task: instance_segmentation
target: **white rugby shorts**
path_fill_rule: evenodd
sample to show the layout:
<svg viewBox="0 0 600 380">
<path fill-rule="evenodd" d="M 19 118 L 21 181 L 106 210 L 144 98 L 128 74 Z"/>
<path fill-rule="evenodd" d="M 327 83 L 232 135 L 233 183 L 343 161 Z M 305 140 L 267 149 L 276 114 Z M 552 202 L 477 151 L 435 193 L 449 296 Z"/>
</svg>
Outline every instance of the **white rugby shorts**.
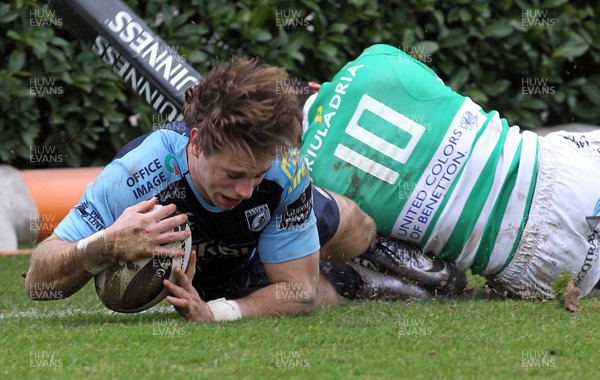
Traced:
<svg viewBox="0 0 600 380">
<path fill-rule="evenodd" d="M 588 294 L 600 278 L 600 264 L 599 260 L 600 246 L 600 203 L 600 130 L 589 133 L 574 133 L 560 132 L 552 133 L 545 137 L 539 137 L 539 166 L 535 189 L 528 219 L 519 244 L 512 260 L 502 272 L 490 278 L 492 284 L 500 290 L 529 299 L 544 299 L 553 297 L 552 285 L 562 273 L 569 272 L 583 295 Z"/>
</svg>

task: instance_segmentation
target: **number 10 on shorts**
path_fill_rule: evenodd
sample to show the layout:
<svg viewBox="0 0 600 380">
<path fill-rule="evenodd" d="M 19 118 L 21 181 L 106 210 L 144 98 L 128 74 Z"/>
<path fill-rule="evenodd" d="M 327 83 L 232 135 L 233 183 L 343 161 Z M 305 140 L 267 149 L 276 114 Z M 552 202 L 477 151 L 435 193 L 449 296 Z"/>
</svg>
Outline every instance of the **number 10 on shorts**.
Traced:
<svg viewBox="0 0 600 380">
<path fill-rule="evenodd" d="M 426 128 L 422 125 L 410 119 L 368 95 L 363 94 L 358 106 L 345 130 L 347 134 L 364 143 L 367 156 L 372 156 L 374 152 L 367 152 L 370 148 L 402 164 L 406 164 Z M 335 156 L 365 172 L 383 181 L 393 185 L 398 179 L 399 173 L 391 168 L 385 166 L 342 144 L 338 144 L 334 152 Z M 393 126 L 411 135 L 409 140 L 403 148 L 385 140 L 359 125 L 359 120 L 366 110 L 388 122 L 377 125 L 377 131 L 387 127 Z M 396 136 L 398 133 L 387 133 L 391 136 Z"/>
</svg>

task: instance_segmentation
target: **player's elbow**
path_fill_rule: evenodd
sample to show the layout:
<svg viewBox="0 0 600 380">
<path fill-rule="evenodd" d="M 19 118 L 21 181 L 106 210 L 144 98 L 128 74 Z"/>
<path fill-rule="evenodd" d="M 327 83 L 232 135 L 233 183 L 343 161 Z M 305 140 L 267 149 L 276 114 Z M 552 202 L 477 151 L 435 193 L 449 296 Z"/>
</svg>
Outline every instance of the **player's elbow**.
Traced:
<svg viewBox="0 0 600 380">
<path fill-rule="evenodd" d="M 66 298 L 70 295 L 59 287 L 57 283 L 51 282 L 38 281 L 35 277 L 31 275 L 33 273 L 31 271 L 26 274 L 25 285 L 25 290 L 30 300 L 39 301 L 43 301 L 58 300 Z"/>
<path fill-rule="evenodd" d="M 318 297 L 317 290 L 316 286 L 308 286 L 303 288 L 303 290 L 296 295 L 296 302 L 298 306 L 299 312 L 298 314 L 302 315 L 311 313 L 317 309 L 318 305 Z"/>
<path fill-rule="evenodd" d="M 25 287 L 25 291 L 28 297 L 33 300 L 31 295 L 32 283 L 32 276 L 30 272 L 31 271 L 29 271 L 22 274 L 25 278 L 25 282 L 24 287 Z"/>
<path fill-rule="evenodd" d="M 315 288 L 311 286 L 295 286 L 291 283 L 283 282 L 276 284 L 276 294 L 276 298 L 285 305 L 277 314 L 279 316 L 294 316 L 305 315 L 310 313 L 317 309 L 317 292 Z"/>
<path fill-rule="evenodd" d="M 31 272 L 29 272 L 24 275 L 26 275 L 25 284 L 25 291 L 27 295 L 30 300 L 39 300 L 41 299 L 37 297 L 36 291 L 36 287 L 34 284 L 38 283 L 32 278 L 32 276 Z"/>
<path fill-rule="evenodd" d="M 317 305 L 317 292 L 316 287 L 314 287 L 309 290 L 307 290 L 306 295 L 305 302 L 306 306 L 311 310 L 308 311 L 314 311 Z"/>
<path fill-rule="evenodd" d="M 321 309 L 328 307 L 337 307 L 339 304 L 339 298 L 332 287 L 330 291 L 322 289 L 318 291 L 315 288 L 315 291 L 308 294 L 304 300 L 304 313 L 301 314 L 308 314 Z"/>
<path fill-rule="evenodd" d="M 30 300 L 38 300 L 40 299 L 37 295 L 36 291 L 39 286 L 40 280 L 37 275 L 38 271 L 35 270 L 35 258 L 32 256 L 30 263 L 30 266 L 27 272 L 23 273 L 22 275 L 25 279 L 24 284 L 26 293 Z"/>
<path fill-rule="evenodd" d="M 25 291 L 30 300 L 38 301 L 49 300 L 55 300 L 64 298 L 64 294 L 62 290 L 58 290 L 56 285 L 52 282 L 44 281 L 36 275 L 36 271 L 35 271 L 30 267 L 29 271 L 24 274 L 25 278 Z"/>
<path fill-rule="evenodd" d="M 39 245 L 33 253 L 30 262 L 30 266 L 27 272 L 22 275 L 25 277 L 25 291 L 30 300 L 55 300 L 64 299 L 73 293 L 66 290 L 60 278 L 54 277 L 50 275 L 53 273 L 51 264 L 42 258 L 40 250 L 43 245 Z"/>
</svg>

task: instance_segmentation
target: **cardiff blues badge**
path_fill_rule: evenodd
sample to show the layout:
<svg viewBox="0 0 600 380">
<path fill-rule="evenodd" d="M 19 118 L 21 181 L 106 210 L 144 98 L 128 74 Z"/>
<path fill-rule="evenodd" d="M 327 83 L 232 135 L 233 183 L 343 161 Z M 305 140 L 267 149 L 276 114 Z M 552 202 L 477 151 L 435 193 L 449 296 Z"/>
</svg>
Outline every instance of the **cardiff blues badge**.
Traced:
<svg viewBox="0 0 600 380">
<path fill-rule="evenodd" d="M 267 204 L 264 204 L 245 211 L 249 229 L 254 232 L 258 232 L 265 228 L 271 218 L 270 212 Z"/>
</svg>

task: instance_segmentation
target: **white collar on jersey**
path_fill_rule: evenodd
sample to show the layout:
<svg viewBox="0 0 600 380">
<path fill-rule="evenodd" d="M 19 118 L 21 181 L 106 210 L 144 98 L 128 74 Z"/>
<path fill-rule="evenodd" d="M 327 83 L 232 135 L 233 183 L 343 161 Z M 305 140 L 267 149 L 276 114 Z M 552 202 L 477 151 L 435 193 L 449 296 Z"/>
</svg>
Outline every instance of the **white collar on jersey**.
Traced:
<svg viewBox="0 0 600 380">
<path fill-rule="evenodd" d="M 318 93 L 315 93 L 309 97 L 305 103 L 303 109 L 303 118 L 302 123 L 303 135 L 307 131 L 309 124 L 310 124 L 308 120 L 308 112 L 310 108 L 314 102 Z"/>
</svg>

